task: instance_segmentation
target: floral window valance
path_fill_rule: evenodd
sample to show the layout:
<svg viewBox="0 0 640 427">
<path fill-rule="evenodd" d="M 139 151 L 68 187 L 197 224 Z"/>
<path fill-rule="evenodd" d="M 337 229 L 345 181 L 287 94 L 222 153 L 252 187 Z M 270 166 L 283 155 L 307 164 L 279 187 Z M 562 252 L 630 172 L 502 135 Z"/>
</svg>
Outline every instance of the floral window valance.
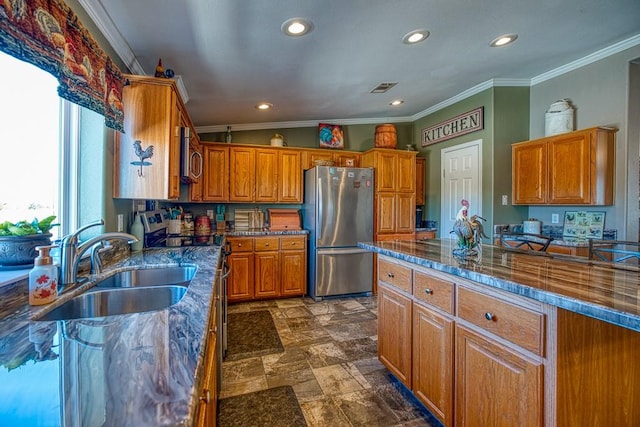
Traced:
<svg viewBox="0 0 640 427">
<path fill-rule="evenodd" d="M 59 80 L 58 95 L 63 98 L 104 115 L 106 125 L 123 132 L 122 89 L 125 81 L 119 69 L 99 46 L 79 21 L 74 12 L 61 0 L 5 0 L 0 3 L 0 50 L 36 66 L 54 75 Z"/>
</svg>

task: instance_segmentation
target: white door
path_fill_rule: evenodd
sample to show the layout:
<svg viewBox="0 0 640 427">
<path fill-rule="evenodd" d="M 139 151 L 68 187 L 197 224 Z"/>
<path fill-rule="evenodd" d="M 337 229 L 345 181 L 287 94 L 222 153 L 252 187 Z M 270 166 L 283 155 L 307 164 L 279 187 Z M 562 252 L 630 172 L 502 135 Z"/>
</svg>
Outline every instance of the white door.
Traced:
<svg viewBox="0 0 640 427">
<path fill-rule="evenodd" d="M 456 234 L 451 234 L 456 215 L 462 207 L 461 200 L 466 199 L 469 203 L 468 216 L 476 214 L 482 217 L 481 194 L 482 185 L 480 171 L 482 147 L 482 140 L 471 141 L 471 142 L 454 146 L 441 151 L 442 178 L 441 193 L 441 238 L 454 238 Z"/>
</svg>

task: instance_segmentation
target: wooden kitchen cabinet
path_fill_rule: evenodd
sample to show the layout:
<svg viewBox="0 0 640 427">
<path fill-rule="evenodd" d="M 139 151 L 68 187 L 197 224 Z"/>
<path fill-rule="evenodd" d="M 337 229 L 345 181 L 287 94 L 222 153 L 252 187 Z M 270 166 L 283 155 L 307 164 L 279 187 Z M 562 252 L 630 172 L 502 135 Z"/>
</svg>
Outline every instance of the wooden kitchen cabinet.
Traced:
<svg viewBox="0 0 640 427">
<path fill-rule="evenodd" d="M 229 202 L 253 202 L 255 193 L 256 167 L 256 157 L 255 148 L 243 146 L 233 146 L 229 148 L 229 155 L 230 159 L 229 164 L 230 173 L 229 180 Z"/>
<path fill-rule="evenodd" d="M 228 237 L 232 252 L 228 258 L 231 271 L 228 280 L 228 302 L 234 302 L 265 299 L 306 295 L 306 235 L 288 235 L 286 236 L 235 237 Z"/>
<path fill-rule="evenodd" d="M 124 133 L 116 133 L 114 149 L 114 181 L 113 198 L 176 200 L 180 194 L 180 125 L 188 125 L 191 129 L 192 135 L 196 135 L 174 81 L 169 79 L 130 75 L 125 75 L 131 84 L 123 87 Z M 139 147 L 134 146 L 135 141 L 139 141 Z"/>
<path fill-rule="evenodd" d="M 415 239 L 416 173 L 416 152 L 387 149 L 372 149 L 363 154 L 361 160 L 361 166 L 374 168 L 375 181 L 374 204 L 374 222 L 376 226 L 374 232 L 374 240 L 411 240 Z"/>
<path fill-rule="evenodd" d="M 361 153 L 352 151 L 325 149 L 302 149 L 302 170 L 308 170 L 315 166 L 315 161 L 329 162 L 333 164 L 333 166 L 344 167 L 360 167 L 360 161 Z"/>
<path fill-rule="evenodd" d="M 415 204 L 418 206 L 423 206 L 425 203 L 425 187 L 426 165 L 426 158 L 416 157 L 416 182 L 415 186 L 416 192 L 416 199 Z"/>
<path fill-rule="evenodd" d="M 208 333 L 204 361 L 204 372 L 200 394 L 195 424 L 196 427 L 210 427 L 216 425 L 217 409 L 217 394 L 219 377 L 217 379 L 217 337 L 218 333 L 217 314 L 214 308 L 210 315 L 210 319 L 207 331 Z"/>
<path fill-rule="evenodd" d="M 378 285 L 378 356 L 380 361 L 403 383 L 411 389 L 412 377 L 412 303 L 411 299 L 381 281 Z"/>
<path fill-rule="evenodd" d="M 525 142 L 512 144 L 512 192 L 513 204 L 604 205 L 612 205 L 614 196 L 615 137 L 616 129 L 596 127 Z"/>
<path fill-rule="evenodd" d="M 303 175 L 301 171 L 301 153 L 296 150 L 278 150 L 278 183 L 277 188 L 278 192 L 277 197 L 277 201 L 281 203 L 302 203 L 303 199 Z"/>
<path fill-rule="evenodd" d="M 203 159 L 203 175 L 199 182 L 190 186 L 190 197 L 192 201 L 221 202 L 228 202 L 229 198 L 229 147 L 205 142 L 201 143 Z"/>
</svg>

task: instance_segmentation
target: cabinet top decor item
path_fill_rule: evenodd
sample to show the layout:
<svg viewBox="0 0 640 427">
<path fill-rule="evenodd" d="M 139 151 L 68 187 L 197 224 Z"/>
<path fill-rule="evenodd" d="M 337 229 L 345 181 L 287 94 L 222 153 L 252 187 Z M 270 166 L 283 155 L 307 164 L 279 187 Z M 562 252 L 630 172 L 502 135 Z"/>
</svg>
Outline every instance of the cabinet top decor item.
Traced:
<svg viewBox="0 0 640 427">
<path fill-rule="evenodd" d="M 376 148 L 395 148 L 397 144 L 397 137 L 395 125 L 391 124 L 384 124 L 376 126 L 375 133 L 374 143 Z"/>
</svg>

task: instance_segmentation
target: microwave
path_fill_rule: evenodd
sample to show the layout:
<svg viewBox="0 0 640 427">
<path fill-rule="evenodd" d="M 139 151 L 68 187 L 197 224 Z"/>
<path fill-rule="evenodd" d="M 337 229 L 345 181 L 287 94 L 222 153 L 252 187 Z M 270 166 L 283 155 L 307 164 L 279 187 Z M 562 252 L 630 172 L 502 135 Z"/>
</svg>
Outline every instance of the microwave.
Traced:
<svg viewBox="0 0 640 427">
<path fill-rule="evenodd" d="M 198 180 L 202 174 L 203 164 L 202 154 L 191 144 L 191 129 L 188 127 L 180 127 L 180 143 L 181 151 L 180 158 L 181 166 L 180 179 L 182 183 L 192 183 Z"/>
</svg>

